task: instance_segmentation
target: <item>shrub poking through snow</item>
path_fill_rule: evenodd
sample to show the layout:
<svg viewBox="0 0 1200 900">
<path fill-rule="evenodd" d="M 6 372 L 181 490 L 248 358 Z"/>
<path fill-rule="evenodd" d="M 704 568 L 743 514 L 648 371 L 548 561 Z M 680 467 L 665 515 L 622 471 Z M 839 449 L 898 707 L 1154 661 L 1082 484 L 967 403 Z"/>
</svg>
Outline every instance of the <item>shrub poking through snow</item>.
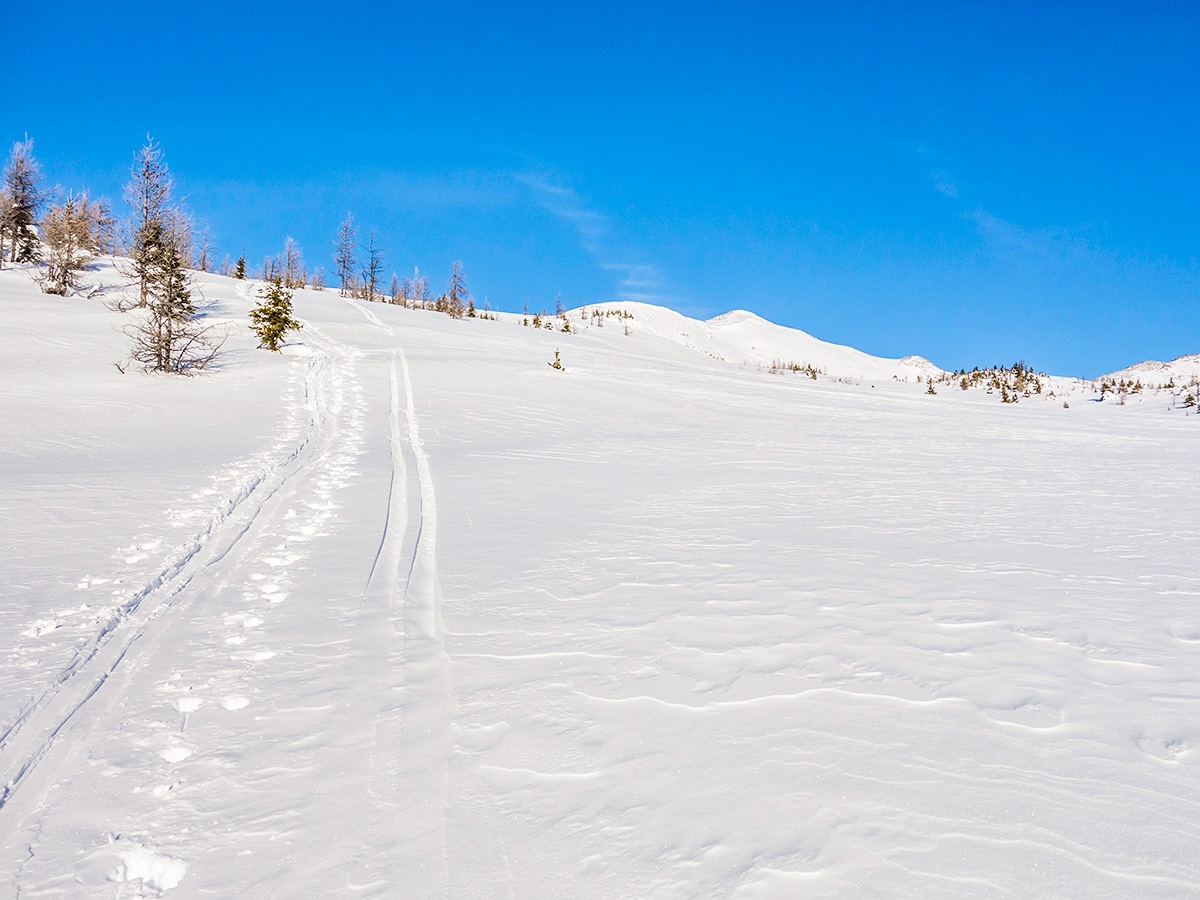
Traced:
<svg viewBox="0 0 1200 900">
<path fill-rule="evenodd" d="M 561 362 L 559 350 L 555 349 L 555 356 L 553 361 L 548 363 L 554 369 L 561 371 L 565 371 L 565 369 Z"/>
<path fill-rule="evenodd" d="M 251 329 L 259 338 L 259 347 L 273 351 L 279 352 L 284 338 L 288 332 L 300 329 L 303 325 L 292 316 L 292 292 L 282 285 L 280 277 L 276 277 L 272 285 L 263 288 L 260 294 L 261 302 L 250 311 Z"/>
</svg>

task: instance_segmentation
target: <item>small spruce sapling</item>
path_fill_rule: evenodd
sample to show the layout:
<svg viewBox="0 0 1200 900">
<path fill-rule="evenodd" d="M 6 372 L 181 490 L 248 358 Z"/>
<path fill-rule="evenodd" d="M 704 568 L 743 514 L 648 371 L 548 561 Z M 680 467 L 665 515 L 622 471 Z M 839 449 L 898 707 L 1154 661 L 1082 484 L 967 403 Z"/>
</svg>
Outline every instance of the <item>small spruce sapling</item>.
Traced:
<svg viewBox="0 0 1200 900">
<path fill-rule="evenodd" d="M 276 277 L 271 285 L 263 288 L 260 293 L 261 302 L 250 311 L 251 329 L 260 339 L 259 347 L 277 352 L 281 349 L 280 345 L 288 332 L 300 329 L 303 325 L 292 316 L 292 292 L 283 286 L 280 277 Z"/>
<path fill-rule="evenodd" d="M 565 367 L 561 364 L 560 354 L 558 348 L 555 351 L 555 357 L 553 361 L 547 363 L 550 367 L 559 371 L 565 371 Z"/>
</svg>

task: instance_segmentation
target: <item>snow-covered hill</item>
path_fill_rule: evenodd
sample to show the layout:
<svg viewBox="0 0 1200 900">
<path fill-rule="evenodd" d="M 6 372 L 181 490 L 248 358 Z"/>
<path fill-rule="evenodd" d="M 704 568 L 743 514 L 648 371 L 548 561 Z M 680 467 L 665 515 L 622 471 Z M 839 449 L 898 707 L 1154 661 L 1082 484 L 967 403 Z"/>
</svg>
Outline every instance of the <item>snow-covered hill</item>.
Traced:
<svg viewBox="0 0 1200 900">
<path fill-rule="evenodd" d="M 822 341 L 802 331 L 774 324 L 748 311 L 736 310 L 703 322 L 691 319 L 669 309 L 641 303 L 608 303 L 592 306 L 587 309 L 606 311 L 629 311 L 633 316 L 632 330 L 648 332 L 661 339 L 720 360 L 742 364 L 811 366 L 822 373 L 841 378 L 916 380 L 917 376 L 941 375 L 943 371 L 925 359 L 916 355 L 894 360 L 874 357 L 853 348 Z"/>
<path fill-rule="evenodd" d="M 1116 403 L 1075 382 L 1007 406 L 981 391 L 915 383 L 923 364 L 873 359 L 737 312 L 705 323 L 630 304 L 633 319 L 571 313 L 571 332 L 523 327 L 520 316 L 464 320 L 299 290 L 295 309 L 304 326 L 280 356 L 256 349 L 246 325 L 255 285 L 200 275 L 206 320 L 233 326 L 218 368 L 191 379 L 120 372 L 126 318 L 97 301 L 40 295 L 25 270 L 2 270 L 0 287 L 0 895 L 27 898 L 76 897 L 1181 897 L 1200 893 L 1200 590 L 1191 549 L 1200 540 L 1200 482 L 1191 477 L 1199 420 L 1153 389 Z M 821 378 L 769 371 L 775 359 L 824 369 Z M 108 266 L 88 280 L 118 281 Z"/>
<path fill-rule="evenodd" d="M 1139 380 L 1149 385 L 1164 386 L 1172 382 L 1178 385 L 1192 385 L 1200 382 L 1200 354 L 1183 355 L 1167 363 L 1152 360 L 1144 361 L 1108 375 L 1104 379 L 1113 381 L 1126 380 Z"/>
</svg>

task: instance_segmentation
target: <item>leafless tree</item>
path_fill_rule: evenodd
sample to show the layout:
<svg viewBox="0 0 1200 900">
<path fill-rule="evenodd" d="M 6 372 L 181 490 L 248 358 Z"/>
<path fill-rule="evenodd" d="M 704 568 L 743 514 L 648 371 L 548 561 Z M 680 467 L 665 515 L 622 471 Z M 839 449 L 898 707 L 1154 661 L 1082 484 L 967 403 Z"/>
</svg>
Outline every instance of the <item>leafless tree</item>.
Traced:
<svg viewBox="0 0 1200 900">
<path fill-rule="evenodd" d="M 352 215 L 348 214 L 346 219 L 342 224 L 335 245 L 335 254 L 334 258 L 340 283 L 340 294 L 347 297 L 351 279 L 356 277 L 355 269 L 357 265 L 355 251 L 357 247 Z"/>
<path fill-rule="evenodd" d="M 196 263 L 196 268 L 202 272 L 208 272 L 212 270 L 213 260 L 216 249 L 214 245 L 208 228 L 204 228 L 198 238 L 199 248 Z"/>
<path fill-rule="evenodd" d="M 326 286 L 325 273 L 323 267 L 318 266 L 314 271 L 310 283 L 311 289 L 318 291 L 323 291 Z"/>
<path fill-rule="evenodd" d="M 367 249 L 368 257 L 362 271 L 362 278 L 364 299 L 375 300 L 380 293 L 381 276 L 384 266 L 383 257 L 384 251 L 377 246 L 376 232 L 372 229 L 369 234 L 369 241 Z"/>
<path fill-rule="evenodd" d="M 100 243 L 97 234 L 105 218 L 103 211 L 98 204 L 91 203 L 85 193 L 78 197 L 68 195 L 64 203 L 53 205 L 42 219 L 42 235 L 49 252 L 46 273 L 40 279 L 43 292 L 65 296 L 79 287 L 79 278 L 89 257 L 97 251 Z"/>
<path fill-rule="evenodd" d="M 418 267 L 414 267 L 414 273 L 412 279 L 403 279 L 401 286 L 401 292 L 406 304 L 416 308 L 426 308 L 431 299 L 428 281 L 421 273 Z"/>
<path fill-rule="evenodd" d="M 307 281 L 307 274 L 300 247 L 292 237 L 288 236 L 285 240 L 284 250 L 277 260 L 276 274 L 280 276 L 284 287 L 289 288 L 303 288 Z"/>
<path fill-rule="evenodd" d="M 103 255 L 114 256 L 120 251 L 119 230 L 117 219 L 113 216 L 110 204 L 107 199 L 102 198 L 95 201 L 88 201 L 87 208 L 91 232 L 94 243 L 94 252 Z"/>
<path fill-rule="evenodd" d="M 445 298 L 446 307 L 445 311 L 454 318 L 462 317 L 466 308 L 465 301 L 470 300 L 470 293 L 466 286 L 465 272 L 461 261 L 454 261 L 447 291 Z"/>
</svg>

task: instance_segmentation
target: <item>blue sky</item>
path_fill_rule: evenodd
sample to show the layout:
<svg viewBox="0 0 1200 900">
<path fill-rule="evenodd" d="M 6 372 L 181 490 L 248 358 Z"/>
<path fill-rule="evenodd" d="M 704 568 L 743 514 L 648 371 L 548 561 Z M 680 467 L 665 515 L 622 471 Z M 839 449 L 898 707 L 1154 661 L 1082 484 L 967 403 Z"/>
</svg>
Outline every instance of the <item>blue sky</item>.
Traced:
<svg viewBox="0 0 1200 900">
<path fill-rule="evenodd" d="M 137 0 L 111 8 L 69 1 L 19 4 L 5 13 L 6 28 L 29 53 L 0 106 L 0 141 L 31 136 L 49 182 L 119 199 L 133 154 L 149 132 L 161 143 L 186 203 L 223 251 L 258 264 L 292 235 L 310 264 L 331 268 L 333 235 L 349 210 L 363 233 L 375 227 L 391 272 L 421 267 L 440 289 L 454 259 L 461 259 L 476 297 L 502 309 L 552 308 L 558 291 L 567 305 L 635 297 L 705 318 L 736 307 L 881 356 L 923 355 L 948 368 L 1025 360 L 1057 374 L 1092 376 L 1146 359 L 1200 352 L 1200 17 L 1195 4 L 991 4 L 521 3 L 175 4 Z"/>
</svg>

